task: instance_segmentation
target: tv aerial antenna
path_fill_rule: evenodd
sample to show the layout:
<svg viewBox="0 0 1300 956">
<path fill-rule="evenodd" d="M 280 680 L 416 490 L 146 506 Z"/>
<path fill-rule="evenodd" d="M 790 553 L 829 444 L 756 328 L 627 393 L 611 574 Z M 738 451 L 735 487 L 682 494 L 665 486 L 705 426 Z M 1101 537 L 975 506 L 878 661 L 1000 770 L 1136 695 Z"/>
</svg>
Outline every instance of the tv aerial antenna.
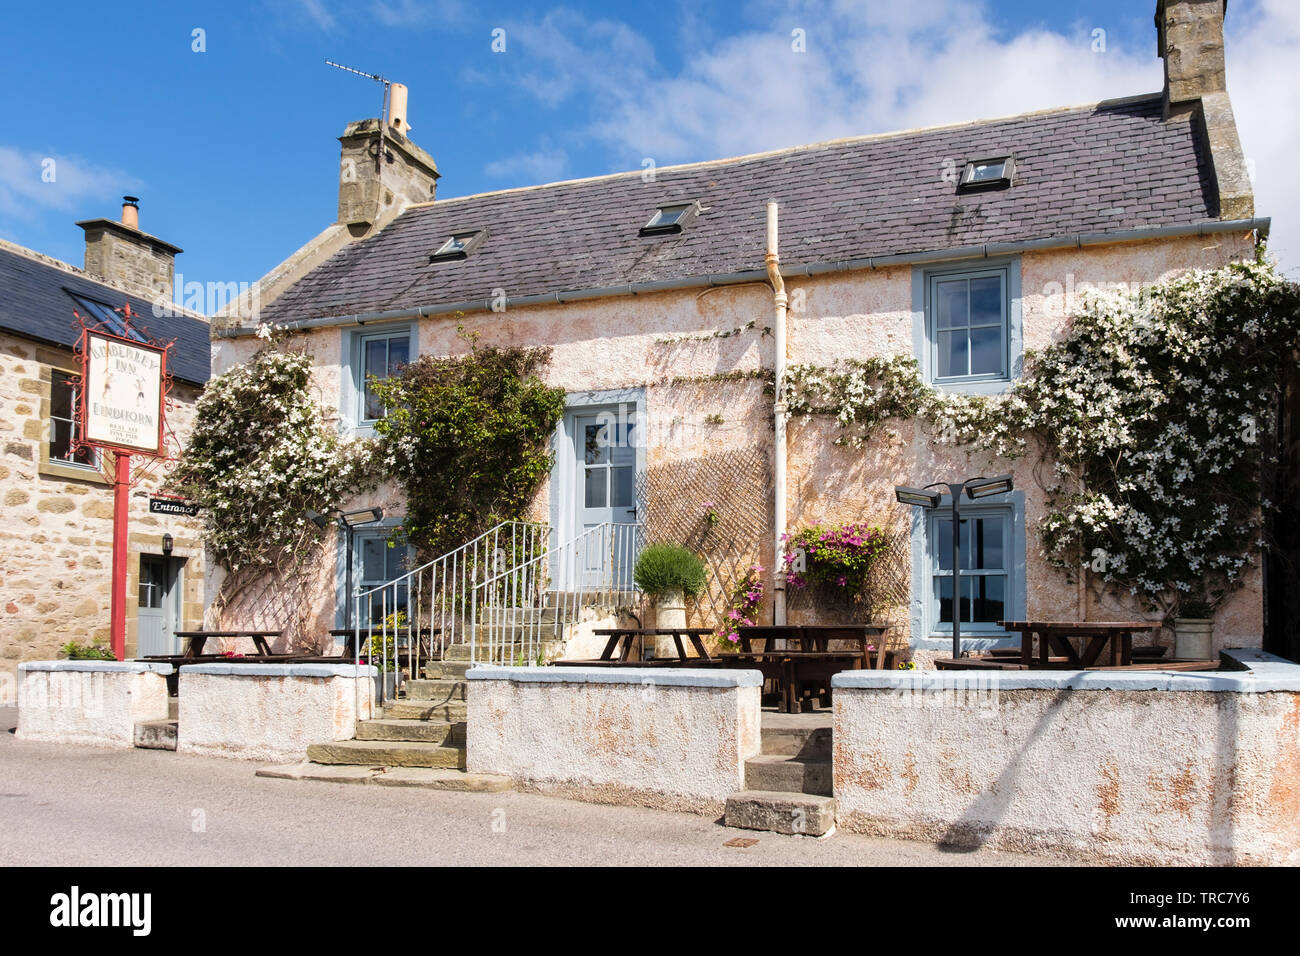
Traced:
<svg viewBox="0 0 1300 956">
<path fill-rule="evenodd" d="M 326 58 L 325 63 L 330 66 L 383 84 L 383 91 L 381 107 L 381 122 L 383 127 L 387 126 L 390 101 L 390 91 L 392 82 L 380 74 L 367 72 L 350 67 Z"/>
</svg>

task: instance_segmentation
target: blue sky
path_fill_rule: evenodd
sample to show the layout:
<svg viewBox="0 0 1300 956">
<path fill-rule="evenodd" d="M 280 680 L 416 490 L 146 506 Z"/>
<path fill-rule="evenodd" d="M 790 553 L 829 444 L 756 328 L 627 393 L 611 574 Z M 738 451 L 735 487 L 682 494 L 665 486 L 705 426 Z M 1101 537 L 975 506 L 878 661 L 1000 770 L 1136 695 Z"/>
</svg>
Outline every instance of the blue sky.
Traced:
<svg viewBox="0 0 1300 956">
<path fill-rule="evenodd" d="M 0 134 L 0 237 L 80 265 L 83 239 L 73 220 L 117 215 L 122 193 L 140 195 L 142 228 L 185 249 L 176 266 L 188 282 L 253 282 L 325 227 L 335 216 L 339 135 L 348 121 L 378 114 L 379 84 L 324 66 L 326 56 L 408 84 L 412 138 L 436 158 L 442 197 L 641 167 L 644 157 L 662 164 L 714 158 L 827 138 L 1019 112 L 1159 89 L 1161 75 L 1151 18 L 1155 0 L 835 2 L 696 2 L 524 4 L 434 0 L 264 0 L 260 2 L 9 4 L 0 60 L 7 123 Z M 1274 249 L 1291 265 L 1286 212 L 1296 211 L 1290 159 L 1300 107 L 1294 70 L 1300 46 L 1300 5 L 1284 0 L 1234 0 L 1229 11 L 1228 77 L 1248 157 L 1255 162 L 1259 213 L 1276 217 Z M 505 30 L 505 53 L 490 49 L 497 28 Z M 792 50 L 793 30 L 804 30 L 804 53 Z M 41 178 L 48 159 L 56 161 L 54 183 Z M 194 29 L 203 29 L 204 52 L 194 52 Z"/>
</svg>

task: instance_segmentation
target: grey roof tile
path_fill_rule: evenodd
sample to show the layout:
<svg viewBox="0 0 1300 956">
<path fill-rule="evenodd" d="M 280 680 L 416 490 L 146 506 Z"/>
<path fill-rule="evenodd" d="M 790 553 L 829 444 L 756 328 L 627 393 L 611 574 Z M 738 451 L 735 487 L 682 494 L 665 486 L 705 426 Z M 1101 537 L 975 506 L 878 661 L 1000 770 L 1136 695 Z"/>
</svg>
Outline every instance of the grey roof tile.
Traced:
<svg viewBox="0 0 1300 956">
<path fill-rule="evenodd" d="M 498 287 L 511 297 L 763 268 L 765 201 L 781 202 L 781 262 L 790 266 L 1009 241 L 1210 221 L 1216 213 L 1210 167 L 1191 123 L 1162 121 L 1160 97 L 1156 95 L 1083 108 L 832 143 L 714 163 L 659 169 L 655 183 L 643 183 L 639 172 L 445 200 L 410 209 L 376 235 L 340 251 L 301 279 L 263 310 L 265 320 L 278 322 L 489 299 Z M 1017 173 L 1009 190 L 961 194 L 941 174 L 949 158 L 959 171 L 966 160 L 1014 153 Z M 640 239 L 637 232 L 659 205 L 698 198 L 704 211 L 678 236 Z M 486 227 L 489 236 L 467 260 L 429 264 L 428 257 L 449 234 Z"/>
<path fill-rule="evenodd" d="M 164 342 L 174 339 L 176 343 L 169 360 L 169 372 L 177 379 L 199 385 L 206 383 L 210 373 L 210 329 L 206 322 L 183 314 L 155 317 L 151 302 L 98 282 L 86 275 L 72 272 L 9 249 L 0 249 L 0 327 L 33 339 L 71 348 L 77 344 L 81 332 L 72 311 L 77 307 L 72 295 L 78 295 L 118 309 L 128 301 L 132 311 L 142 317 L 134 325 L 156 340 Z"/>
</svg>

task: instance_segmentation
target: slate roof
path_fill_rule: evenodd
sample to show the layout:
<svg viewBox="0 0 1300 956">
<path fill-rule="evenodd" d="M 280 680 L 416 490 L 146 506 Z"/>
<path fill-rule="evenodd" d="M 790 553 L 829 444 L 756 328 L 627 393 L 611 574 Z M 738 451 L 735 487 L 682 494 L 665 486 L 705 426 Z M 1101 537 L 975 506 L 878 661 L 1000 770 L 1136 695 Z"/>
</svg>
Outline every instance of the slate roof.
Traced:
<svg viewBox="0 0 1300 956">
<path fill-rule="evenodd" d="M 151 302 L 99 282 L 82 273 L 74 272 L 0 246 L 0 327 L 33 339 L 70 348 L 76 345 L 80 333 L 73 311 L 76 306 L 73 293 L 118 309 L 128 301 L 133 313 L 139 313 L 141 320 L 132 324 L 159 341 L 176 340 L 169 362 L 169 370 L 174 378 L 198 385 L 206 384 L 210 370 L 210 336 L 207 322 L 182 314 L 155 318 Z"/>
<path fill-rule="evenodd" d="M 1156 94 L 1082 107 L 896 134 L 838 141 L 731 160 L 661 168 L 649 184 L 637 172 L 437 201 L 408 209 L 378 234 L 340 251 L 306 275 L 264 309 L 264 320 L 280 322 L 489 299 L 497 287 L 513 297 L 762 269 L 766 200 L 780 202 L 782 267 L 1060 236 L 1208 222 L 1217 217 L 1211 160 L 1191 122 L 1162 122 L 1160 95 Z M 948 159 L 959 173 L 966 161 L 1011 153 L 1016 161 L 1011 189 L 961 194 L 943 172 Z M 637 234 L 659 205 L 699 199 L 703 212 L 677 236 L 642 238 Z M 429 257 L 453 232 L 486 228 L 488 236 L 466 260 L 430 264 Z"/>
</svg>

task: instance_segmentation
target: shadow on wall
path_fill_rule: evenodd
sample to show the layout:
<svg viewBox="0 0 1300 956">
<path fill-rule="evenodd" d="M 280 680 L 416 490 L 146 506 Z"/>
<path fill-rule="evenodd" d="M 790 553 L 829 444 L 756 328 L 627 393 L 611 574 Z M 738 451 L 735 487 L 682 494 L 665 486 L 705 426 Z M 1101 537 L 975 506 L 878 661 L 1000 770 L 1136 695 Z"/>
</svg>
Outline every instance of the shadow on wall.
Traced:
<svg viewBox="0 0 1300 956">
<path fill-rule="evenodd" d="M 272 653 L 313 652 L 324 650 L 319 646 L 331 626 L 333 606 L 321 606 L 319 588 L 311 570 L 319 566 L 321 556 L 318 552 L 302 565 L 304 570 L 278 573 L 261 570 L 246 574 L 238 572 L 227 575 L 221 584 L 208 627 L 219 630 L 250 629 L 283 631 L 282 636 L 271 645 Z M 227 651 L 247 652 L 250 648 L 226 646 Z"/>
<path fill-rule="evenodd" d="M 942 851 L 953 853 L 971 853 L 983 848 L 1002 825 L 1016 791 L 1015 781 L 1019 777 L 1026 749 L 1043 734 L 1056 715 L 1065 698 L 1072 691 L 1060 690 L 1053 696 L 1051 704 L 1034 725 L 1025 744 L 1017 752 L 1015 757 L 1003 768 L 994 785 L 983 789 L 957 822 L 950 824 L 937 841 Z"/>
</svg>

